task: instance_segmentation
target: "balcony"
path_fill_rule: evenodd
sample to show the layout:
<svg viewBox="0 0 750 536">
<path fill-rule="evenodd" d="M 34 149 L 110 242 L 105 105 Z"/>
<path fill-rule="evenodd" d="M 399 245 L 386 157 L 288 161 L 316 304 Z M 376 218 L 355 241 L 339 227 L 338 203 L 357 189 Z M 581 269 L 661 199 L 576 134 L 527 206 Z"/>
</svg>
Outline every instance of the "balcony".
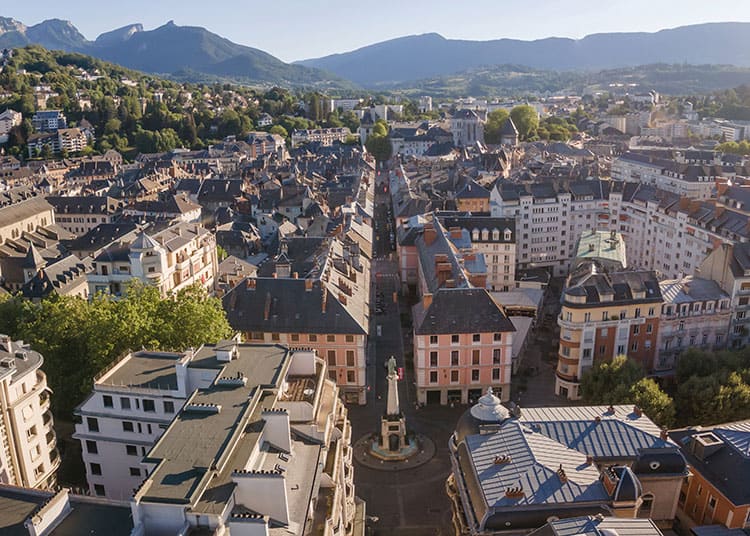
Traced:
<svg viewBox="0 0 750 536">
<path fill-rule="evenodd" d="M 56 435 L 54 431 L 50 431 L 45 435 L 46 443 L 49 449 L 54 449 L 56 446 Z"/>
</svg>

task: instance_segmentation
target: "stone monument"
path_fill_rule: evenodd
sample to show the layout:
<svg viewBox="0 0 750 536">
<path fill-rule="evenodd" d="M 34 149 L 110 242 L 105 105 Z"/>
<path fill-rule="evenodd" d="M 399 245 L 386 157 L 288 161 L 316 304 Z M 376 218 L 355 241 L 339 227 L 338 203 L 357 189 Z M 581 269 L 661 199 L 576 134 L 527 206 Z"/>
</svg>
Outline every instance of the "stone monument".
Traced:
<svg viewBox="0 0 750 536">
<path fill-rule="evenodd" d="M 388 387 L 386 412 L 381 418 L 381 440 L 380 447 L 383 451 L 398 452 L 402 452 L 407 448 L 408 444 L 406 434 L 405 418 L 400 410 L 398 391 L 398 377 L 395 358 L 392 355 L 387 362 L 388 371 L 387 378 L 387 383 Z"/>
</svg>

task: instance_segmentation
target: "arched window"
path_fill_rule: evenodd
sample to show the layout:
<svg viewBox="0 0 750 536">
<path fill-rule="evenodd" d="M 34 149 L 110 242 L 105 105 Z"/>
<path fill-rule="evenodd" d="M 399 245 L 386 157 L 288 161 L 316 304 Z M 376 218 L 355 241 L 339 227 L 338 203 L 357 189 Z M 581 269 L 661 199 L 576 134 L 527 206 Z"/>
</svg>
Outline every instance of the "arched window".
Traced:
<svg viewBox="0 0 750 536">
<path fill-rule="evenodd" d="M 654 495 L 651 493 L 646 493 L 642 496 L 641 501 L 642 501 L 638 509 L 637 516 L 639 518 L 650 518 L 652 514 L 653 505 L 654 501 Z"/>
<path fill-rule="evenodd" d="M 478 241 L 479 239 L 479 230 L 477 229 L 473 229 L 472 234 L 472 240 L 474 241 Z"/>
</svg>

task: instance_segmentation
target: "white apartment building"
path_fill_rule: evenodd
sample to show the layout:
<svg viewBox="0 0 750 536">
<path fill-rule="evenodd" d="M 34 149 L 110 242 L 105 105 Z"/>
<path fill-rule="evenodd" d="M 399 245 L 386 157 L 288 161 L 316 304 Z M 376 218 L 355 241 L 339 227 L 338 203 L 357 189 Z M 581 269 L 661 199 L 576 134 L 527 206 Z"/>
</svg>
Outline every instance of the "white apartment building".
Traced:
<svg viewBox="0 0 750 536">
<path fill-rule="evenodd" d="M 241 535 L 299 535 L 316 534 L 349 536 L 362 533 L 365 517 L 365 504 L 355 496 L 352 459 L 351 426 L 334 382 L 327 378 L 326 363 L 310 350 L 291 351 L 279 345 L 241 344 L 234 341 L 223 341 L 215 346 L 203 346 L 177 367 L 176 381 L 189 392 L 188 400 L 141 462 L 148 476 L 130 500 L 135 534 L 185 534 L 195 532 Z"/>
<path fill-rule="evenodd" d="M 474 252 L 483 254 L 487 269 L 487 289 L 495 291 L 508 291 L 515 288 L 516 250 L 515 218 L 496 218 L 488 216 L 464 215 L 460 213 L 438 213 L 438 217 L 444 227 L 450 231 L 453 238 L 453 230 L 457 228 L 467 232 L 471 241 L 471 248 Z"/>
<path fill-rule="evenodd" d="M 132 242 L 117 242 L 104 249 L 94 260 L 95 273 L 89 274 L 90 295 L 99 292 L 109 293 L 119 297 L 124 290 L 127 283 L 133 279 L 139 279 L 146 283 L 158 286 L 163 297 L 198 283 L 211 292 L 218 267 L 215 235 L 198 224 L 179 222 L 151 236 L 142 230 Z"/>
<path fill-rule="evenodd" d="M 722 176 L 721 166 L 679 163 L 674 161 L 650 156 L 645 154 L 628 152 L 615 159 L 612 164 L 611 175 L 612 179 L 627 182 L 634 182 L 651 185 L 663 190 L 694 199 L 710 199 L 715 190 L 717 179 Z"/>
<path fill-rule="evenodd" d="M 22 114 L 11 109 L 7 109 L 0 114 L 0 143 L 4 143 L 8 139 L 8 135 L 12 128 L 21 124 L 22 120 Z"/>
<path fill-rule="evenodd" d="M 292 147 L 296 147 L 302 144 L 309 143 L 319 143 L 325 146 L 329 146 L 336 142 L 345 142 L 352 134 L 349 128 L 345 127 L 337 127 L 335 128 L 307 129 L 297 130 L 293 131 L 291 137 Z"/>
<path fill-rule="evenodd" d="M 83 460 L 86 468 L 87 482 L 91 494 L 118 500 L 128 500 L 147 474 L 139 462 L 154 445 L 189 395 L 186 368 L 192 353 L 179 353 L 142 351 L 127 354 L 94 378 L 93 392 L 75 411 L 80 420 L 76 425 L 73 437 L 81 442 Z"/>
<path fill-rule="evenodd" d="M 658 356 L 654 364 L 654 370 L 672 370 L 676 365 L 676 360 L 679 354 L 690 348 L 719 349 L 726 347 L 732 313 L 730 307 L 730 296 L 713 280 L 687 276 L 681 279 L 662 280 L 659 284 L 664 302 L 662 306 L 657 341 Z"/>
<path fill-rule="evenodd" d="M 50 390 L 47 385 L 46 376 L 41 369 L 43 357 L 21 341 L 12 341 L 7 335 L 0 335 L 0 409 L 2 413 L 0 420 L 0 483 L 24 487 L 43 488 L 53 488 L 56 484 L 56 471 L 60 463 L 60 457 L 56 448 L 56 438 L 50 406 Z"/>
</svg>

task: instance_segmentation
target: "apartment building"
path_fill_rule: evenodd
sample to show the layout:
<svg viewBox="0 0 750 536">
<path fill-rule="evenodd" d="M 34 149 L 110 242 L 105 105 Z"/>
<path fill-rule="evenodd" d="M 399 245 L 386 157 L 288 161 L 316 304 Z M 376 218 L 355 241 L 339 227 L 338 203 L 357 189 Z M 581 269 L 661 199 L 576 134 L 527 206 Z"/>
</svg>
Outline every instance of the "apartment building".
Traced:
<svg viewBox="0 0 750 536">
<path fill-rule="evenodd" d="M 746 346 L 750 341 L 750 243 L 737 243 L 735 244 L 723 244 L 712 251 L 701 265 L 698 271 L 698 275 L 717 282 L 723 291 L 730 296 L 730 305 L 731 317 L 729 325 L 727 345 L 733 348 L 741 348 Z"/>
<path fill-rule="evenodd" d="M 727 344 L 732 314 L 730 307 L 730 297 L 715 281 L 691 276 L 678 279 L 660 281 L 660 289 L 664 302 L 662 306 L 657 341 L 658 357 L 654 365 L 654 370 L 659 371 L 674 370 L 678 355 L 689 348 L 700 348 L 706 350 L 716 350 L 724 348 Z"/>
<path fill-rule="evenodd" d="M 190 392 L 191 384 L 187 377 L 186 369 L 195 355 L 191 352 L 179 353 L 140 351 L 125 354 L 95 377 L 91 395 L 74 412 L 80 420 L 76 425 L 73 437 L 81 442 L 83 460 L 90 494 L 117 500 L 128 500 L 147 475 L 140 461 L 151 448 L 183 405 Z"/>
<path fill-rule="evenodd" d="M 457 210 L 461 212 L 484 213 L 489 212 L 490 200 L 490 192 L 473 180 L 469 179 L 466 183 L 455 195 L 455 201 Z"/>
<path fill-rule="evenodd" d="M 61 128 L 52 132 L 45 132 L 31 135 L 28 140 L 27 145 L 29 157 L 34 157 L 41 154 L 46 146 L 52 154 L 58 154 L 64 150 L 70 153 L 76 153 L 81 151 L 88 146 L 89 139 L 86 132 L 78 128 Z"/>
<path fill-rule="evenodd" d="M 24 487 L 50 489 L 56 487 L 56 471 L 60 464 L 60 457 L 56 447 L 56 438 L 53 419 L 50 409 L 50 390 L 47 385 L 46 375 L 41 369 L 44 357 L 20 341 L 13 341 L 6 335 L 0 335 L 0 409 L 2 413 L 0 420 L 0 483 Z"/>
<path fill-rule="evenodd" d="M 554 532 L 532 532 L 549 522 L 582 516 L 623 518 L 649 520 L 648 532 L 633 524 L 634 535 L 660 534 L 653 525 L 671 529 L 682 484 L 689 474 L 679 447 L 637 407 L 617 406 L 592 406 L 521 408 L 517 406 L 506 408 L 490 390 L 459 419 L 448 444 L 452 471 L 445 486 L 452 504 L 455 533 L 482 536 L 533 534 L 558 534 Z M 559 534 L 584 534 L 573 526 Z M 587 531 L 586 534 L 615 534 L 609 532 Z M 622 534 L 626 534 L 627 525 L 621 524 Z"/>
<path fill-rule="evenodd" d="M 605 272 L 596 262 L 584 262 L 568 276 L 562 298 L 562 310 L 557 322 L 560 327 L 560 339 L 556 372 L 555 393 L 573 400 L 580 399 L 579 387 L 582 374 L 597 362 L 608 361 L 619 355 L 625 355 L 641 364 L 647 370 L 653 370 L 656 355 L 659 320 L 663 301 L 658 280 L 654 272 L 640 271 Z"/>
<path fill-rule="evenodd" d="M 613 180 L 652 185 L 662 190 L 671 192 L 680 196 L 703 200 L 711 198 L 716 186 L 716 180 L 724 175 L 719 164 L 704 164 L 680 162 L 662 155 L 655 156 L 643 153 L 627 152 L 613 160 L 611 174 Z"/>
<path fill-rule="evenodd" d="M 102 223 L 112 223 L 119 217 L 123 204 L 121 200 L 106 196 L 99 197 L 95 196 L 48 196 L 46 201 L 54 207 L 56 223 L 65 230 L 78 235 L 85 234 Z"/>
<path fill-rule="evenodd" d="M 750 526 L 750 495 L 746 479 L 750 471 L 750 421 L 744 421 L 670 431 L 670 437 L 679 445 L 690 466 L 690 474 L 684 481 L 679 498 L 678 509 L 681 525 L 687 527 L 713 525 L 700 534 L 709 534 L 712 528 L 714 534 L 746 534 Z M 738 530 L 722 532 L 722 528 Z"/>
<path fill-rule="evenodd" d="M 32 117 L 32 124 L 35 130 L 41 132 L 52 132 L 61 129 L 67 128 L 67 120 L 63 113 L 59 110 L 38 110 Z"/>
<path fill-rule="evenodd" d="M 20 125 L 22 121 L 22 113 L 9 109 L 7 109 L 0 114 L 0 143 L 4 143 L 8 138 L 8 136 L 13 127 Z"/>
<path fill-rule="evenodd" d="M 101 292 L 120 296 L 129 282 L 134 279 L 156 286 L 164 297 L 198 283 L 212 293 L 218 265 L 215 235 L 198 224 L 179 222 L 151 235 L 141 230 L 134 239 L 127 236 L 103 249 L 94 259 L 94 273 L 89 274 L 89 291 L 91 295 Z"/>
<path fill-rule="evenodd" d="M 483 255 L 487 268 L 487 288 L 494 291 L 508 291 L 515 287 L 516 249 L 516 232 L 515 219 L 509 218 L 497 218 L 490 216 L 445 212 L 437 212 L 437 216 L 444 228 L 448 229 L 453 237 L 454 229 L 460 229 L 469 234 L 472 250 Z"/>
<path fill-rule="evenodd" d="M 486 268 L 481 254 L 461 253 L 450 239 L 451 234 L 437 220 L 424 225 L 423 232 L 416 239 L 419 302 L 412 309 L 414 322 L 413 353 L 418 402 L 424 404 L 466 403 L 477 399 L 490 386 L 506 401 L 510 395 L 513 340 L 515 329 L 501 305 L 496 302 L 486 289 Z"/>
<path fill-rule="evenodd" d="M 348 127 L 337 127 L 335 128 L 307 129 L 293 131 L 291 137 L 292 147 L 296 147 L 302 144 L 309 143 L 319 143 L 324 146 L 329 146 L 336 142 L 344 143 L 352 134 Z"/>
<path fill-rule="evenodd" d="M 135 534 L 185 534 L 189 532 L 278 535 L 337 534 L 344 536 L 364 533 L 365 504 L 356 497 L 354 488 L 350 423 L 334 382 L 328 378 L 326 363 L 312 351 L 292 351 L 280 345 L 248 344 L 226 341 L 215 347 L 206 345 L 197 351 L 185 368 L 184 381 L 190 396 L 158 440 L 142 460 L 142 466 L 148 476 L 130 500 Z"/>
<path fill-rule="evenodd" d="M 364 404 L 366 400 L 366 367 L 370 312 L 370 260 L 360 252 L 359 244 L 341 235 L 330 238 L 300 238 L 283 240 L 279 254 L 262 265 L 257 277 L 247 279 L 228 292 L 222 300 L 231 327 L 242 333 L 247 341 L 285 344 L 295 348 L 301 347 L 312 348 L 327 361 L 329 377 L 336 381 L 345 400 L 352 403 Z"/>
</svg>

